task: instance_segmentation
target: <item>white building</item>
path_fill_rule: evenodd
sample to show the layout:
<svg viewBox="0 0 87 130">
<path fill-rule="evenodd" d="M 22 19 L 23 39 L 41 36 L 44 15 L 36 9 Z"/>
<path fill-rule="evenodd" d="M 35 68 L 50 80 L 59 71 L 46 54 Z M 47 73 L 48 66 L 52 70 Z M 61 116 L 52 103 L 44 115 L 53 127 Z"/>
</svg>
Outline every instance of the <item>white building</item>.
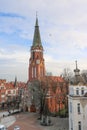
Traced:
<svg viewBox="0 0 87 130">
<path fill-rule="evenodd" d="M 74 80 L 72 84 L 74 85 L 69 85 L 69 93 L 68 98 L 69 114 L 69 130 L 87 130 L 87 85 L 86 83 L 79 73 L 80 71 L 77 66 L 77 60 L 76 63 L 76 69 L 74 70 L 75 74 Z"/>
<path fill-rule="evenodd" d="M 77 85 L 73 85 L 69 86 L 69 94 L 68 98 L 69 108 L 69 130 L 87 130 L 87 86 L 86 86 L 79 84 Z"/>
</svg>

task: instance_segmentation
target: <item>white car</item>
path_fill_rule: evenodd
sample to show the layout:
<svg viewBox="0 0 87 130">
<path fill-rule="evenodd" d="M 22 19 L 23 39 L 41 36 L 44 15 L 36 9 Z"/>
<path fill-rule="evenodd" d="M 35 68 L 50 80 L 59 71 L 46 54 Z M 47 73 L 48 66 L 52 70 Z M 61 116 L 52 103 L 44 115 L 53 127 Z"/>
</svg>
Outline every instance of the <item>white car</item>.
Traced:
<svg viewBox="0 0 87 130">
<path fill-rule="evenodd" d="M 0 124 L 0 130 L 7 130 L 7 129 L 4 125 Z"/>
<path fill-rule="evenodd" d="M 20 127 L 19 126 L 15 126 L 14 129 L 15 130 L 20 130 Z"/>
</svg>

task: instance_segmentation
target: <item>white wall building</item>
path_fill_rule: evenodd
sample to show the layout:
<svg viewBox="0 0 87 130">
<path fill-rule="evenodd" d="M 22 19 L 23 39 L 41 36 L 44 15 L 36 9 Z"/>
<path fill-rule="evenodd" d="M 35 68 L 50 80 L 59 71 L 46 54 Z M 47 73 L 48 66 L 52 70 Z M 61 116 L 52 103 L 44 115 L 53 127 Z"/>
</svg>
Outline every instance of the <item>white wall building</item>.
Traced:
<svg viewBox="0 0 87 130">
<path fill-rule="evenodd" d="M 68 104 L 69 108 L 69 130 L 87 130 L 87 86 L 86 86 L 79 84 L 77 85 L 70 85 L 69 88 L 69 93 L 68 100 L 69 106 Z"/>
</svg>

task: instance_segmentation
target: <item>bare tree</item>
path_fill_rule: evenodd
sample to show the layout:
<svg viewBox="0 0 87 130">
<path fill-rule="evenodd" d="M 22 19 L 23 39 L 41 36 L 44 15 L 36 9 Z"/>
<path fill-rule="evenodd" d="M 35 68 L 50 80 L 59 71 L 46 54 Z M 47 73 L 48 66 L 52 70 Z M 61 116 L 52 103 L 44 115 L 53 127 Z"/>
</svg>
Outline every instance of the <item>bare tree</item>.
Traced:
<svg viewBox="0 0 87 130">
<path fill-rule="evenodd" d="M 40 113 L 40 118 L 42 114 L 46 114 L 46 108 L 45 110 L 47 103 L 46 105 L 46 100 L 47 88 L 45 83 L 44 80 L 39 80 L 41 81 L 37 80 L 32 82 L 29 84 L 29 91 L 31 96 L 30 99 L 31 97 L 31 102 L 33 102 L 35 106 L 39 111 Z"/>
<path fill-rule="evenodd" d="M 30 83 L 29 88 L 29 90 L 31 94 L 31 103 L 33 100 L 33 102 L 38 110 L 39 110 L 39 113 L 40 117 L 39 117 L 41 120 L 41 124 L 44 125 L 50 125 L 51 123 L 52 122 L 48 120 L 50 120 L 49 115 L 48 100 L 48 92 L 50 85 L 49 87 L 50 82 L 49 78 L 47 77 L 49 76 L 42 78 L 44 79 L 34 81 Z"/>
<path fill-rule="evenodd" d="M 72 81 L 73 75 L 73 73 L 70 68 L 64 68 L 63 72 L 62 73 L 62 77 L 63 75 L 64 79 L 68 81 L 68 80 L 71 81 Z"/>
<path fill-rule="evenodd" d="M 83 70 L 81 73 L 81 75 L 86 83 L 87 83 L 87 70 Z"/>
</svg>

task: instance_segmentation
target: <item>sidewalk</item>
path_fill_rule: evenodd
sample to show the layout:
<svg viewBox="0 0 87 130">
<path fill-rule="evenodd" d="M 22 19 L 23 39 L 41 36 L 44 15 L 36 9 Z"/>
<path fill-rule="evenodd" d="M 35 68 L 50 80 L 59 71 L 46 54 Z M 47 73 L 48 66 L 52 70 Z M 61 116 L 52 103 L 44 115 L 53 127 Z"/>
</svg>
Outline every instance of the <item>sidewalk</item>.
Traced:
<svg viewBox="0 0 87 130">
<path fill-rule="evenodd" d="M 39 124 L 38 126 L 37 119 L 37 115 L 34 113 L 21 113 L 15 116 L 16 117 L 16 121 L 12 126 L 8 127 L 8 130 L 13 130 L 14 126 L 17 126 L 15 125 L 20 126 L 21 130 L 43 130 Z"/>
<path fill-rule="evenodd" d="M 15 116 L 12 115 L 8 116 L 9 114 L 9 112 L 5 111 L 6 112 L 2 111 L 4 112 L 0 112 L 0 123 L 6 126 L 7 128 L 13 124 L 16 120 Z M 12 113 L 14 111 L 9 111 Z M 14 110 L 15 113 L 17 110 Z M 3 117 L 3 115 L 4 115 L 4 116 Z"/>
<path fill-rule="evenodd" d="M 14 116 L 7 116 L 9 117 L 5 117 L 1 118 L 1 124 L 5 125 L 7 128 L 13 124 L 15 123 L 16 119 Z"/>
</svg>

